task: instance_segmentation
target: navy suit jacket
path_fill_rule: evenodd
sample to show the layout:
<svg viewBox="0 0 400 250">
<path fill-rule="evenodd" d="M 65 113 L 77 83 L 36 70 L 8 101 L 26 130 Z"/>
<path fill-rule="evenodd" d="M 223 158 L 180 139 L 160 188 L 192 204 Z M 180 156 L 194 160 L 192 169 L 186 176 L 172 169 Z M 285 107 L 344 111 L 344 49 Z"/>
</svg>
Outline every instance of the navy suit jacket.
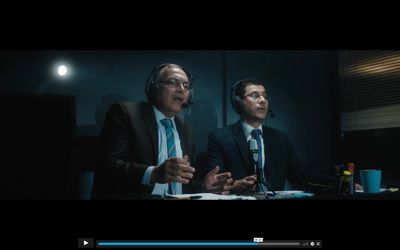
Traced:
<svg viewBox="0 0 400 250">
<path fill-rule="evenodd" d="M 302 188 L 304 185 L 305 173 L 303 165 L 296 153 L 292 144 L 286 134 L 276 129 L 267 126 L 263 126 L 263 133 L 265 160 L 264 170 L 267 181 L 274 190 L 283 190 L 285 186 L 285 182 L 287 179 L 294 188 Z M 227 127 L 216 130 L 209 135 L 207 154 L 208 154 L 208 169 L 219 165 L 222 171 L 231 171 L 234 180 L 241 179 L 247 176 L 254 174 L 254 168 L 251 162 L 248 144 L 241 124 L 240 121 Z"/>
</svg>

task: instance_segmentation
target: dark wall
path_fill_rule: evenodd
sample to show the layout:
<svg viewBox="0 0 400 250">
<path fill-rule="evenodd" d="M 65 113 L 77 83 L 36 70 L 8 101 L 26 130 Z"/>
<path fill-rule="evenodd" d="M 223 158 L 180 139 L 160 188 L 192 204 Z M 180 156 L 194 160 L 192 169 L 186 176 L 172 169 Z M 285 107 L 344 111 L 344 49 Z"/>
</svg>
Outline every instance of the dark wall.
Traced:
<svg viewBox="0 0 400 250">
<path fill-rule="evenodd" d="M 76 140 L 75 101 L 73 97 L 60 95 L 48 95 L 44 96 L 23 94 L 19 95 L 6 95 L 0 94 L 0 112 L 2 119 L 0 125 L 0 144 L 1 148 L 0 159 L 0 199 L 76 199 L 78 170 L 75 161 Z"/>
<path fill-rule="evenodd" d="M 391 187 L 399 186 L 400 174 L 400 168 L 397 167 L 398 157 L 400 150 L 400 128 L 385 128 L 383 129 L 364 130 L 354 131 L 347 131 L 343 132 L 341 145 L 342 153 L 341 158 L 343 162 L 356 162 L 356 170 L 365 169 L 382 169 L 382 184 Z"/>
<path fill-rule="evenodd" d="M 303 161 L 319 168 L 328 166 L 332 160 L 332 134 L 336 123 L 334 101 L 337 83 L 337 53 L 332 51 L 156 51 L 1 51 L 0 84 L 1 92 L 23 92 L 70 95 L 75 97 L 76 105 L 76 118 L 79 135 L 98 135 L 106 109 L 112 102 L 120 100 L 145 100 L 144 85 L 147 76 L 154 66 L 167 61 L 183 65 L 192 72 L 195 80 L 194 105 L 184 113 L 185 119 L 192 123 L 196 131 L 197 146 L 200 151 L 205 151 L 207 143 L 207 133 L 214 129 L 234 122 L 239 118 L 233 111 L 230 104 L 230 88 L 237 80 L 252 76 L 266 82 L 271 98 L 271 106 L 276 114 L 276 118 L 268 118 L 266 124 L 287 132 Z M 59 62 L 64 62 L 71 67 L 71 76 L 67 79 L 61 80 L 54 77 L 52 66 Z M 227 95 L 224 103 L 223 93 Z"/>
<path fill-rule="evenodd" d="M 269 117 L 265 124 L 282 130 L 288 134 L 299 154 L 306 163 L 317 169 L 325 168 L 327 172 L 333 156 L 335 142 L 334 138 L 339 130 L 338 109 L 338 87 L 337 52 L 333 51 L 236 51 L 227 53 L 227 69 L 228 87 L 232 86 L 237 80 L 251 76 L 264 80 L 271 98 L 270 105 L 275 114 L 275 118 Z M 228 123 L 235 122 L 238 118 L 228 102 Z M 229 87 L 225 93 L 229 94 Z"/>
</svg>

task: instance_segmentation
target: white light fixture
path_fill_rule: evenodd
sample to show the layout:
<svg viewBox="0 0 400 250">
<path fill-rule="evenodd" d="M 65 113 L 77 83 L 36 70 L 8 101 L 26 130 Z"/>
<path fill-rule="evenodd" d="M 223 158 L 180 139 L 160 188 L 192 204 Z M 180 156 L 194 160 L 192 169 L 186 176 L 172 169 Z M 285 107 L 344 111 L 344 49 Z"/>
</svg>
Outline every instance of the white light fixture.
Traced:
<svg viewBox="0 0 400 250">
<path fill-rule="evenodd" d="M 68 69 L 65 65 L 62 65 L 58 66 L 57 72 L 59 76 L 63 77 L 66 76 L 67 72 L 68 74 Z"/>
<path fill-rule="evenodd" d="M 73 69 L 69 63 L 64 61 L 58 61 L 57 63 L 53 63 L 52 69 L 52 73 L 55 78 L 63 81 L 69 79 L 73 73 Z"/>
</svg>

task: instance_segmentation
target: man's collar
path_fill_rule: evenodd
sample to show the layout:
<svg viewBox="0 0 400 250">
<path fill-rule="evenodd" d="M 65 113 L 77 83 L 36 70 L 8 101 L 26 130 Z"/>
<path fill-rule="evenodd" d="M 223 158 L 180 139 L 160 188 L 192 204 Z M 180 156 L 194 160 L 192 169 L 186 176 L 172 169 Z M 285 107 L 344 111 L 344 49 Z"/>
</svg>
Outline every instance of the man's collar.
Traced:
<svg viewBox="0 0 400 250">
<path fill-rule="evenodd" d="M 164 114 L 153 105 L 153 109 L 155 114 L 156 121 L 159 122 L 163 119 L 168 118 L 166 119 L 171 119 L 174 123 L 174 119 L 175 117 L 170 118 L 165 116 Z"/>
<path fill-rule="evenodd" d="M 262 124 L 257 128 L 255 128 L 245 122 L 241 120 L 240 122 L 242 126 L 242 128 L 247 139 L 247 136 L 248 138 L 250 134 L 253 129 L 260 129 L 262 133 L 263 132 L 262 125 Z"/>
</svg>

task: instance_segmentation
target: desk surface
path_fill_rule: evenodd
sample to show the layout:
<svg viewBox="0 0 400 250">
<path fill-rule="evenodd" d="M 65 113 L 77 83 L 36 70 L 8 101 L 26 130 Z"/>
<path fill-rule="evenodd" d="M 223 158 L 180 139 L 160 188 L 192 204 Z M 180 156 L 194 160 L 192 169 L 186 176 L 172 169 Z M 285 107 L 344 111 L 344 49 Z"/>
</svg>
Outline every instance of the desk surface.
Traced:
<svg viewBox="0 0 400 250">
<path fill-rule="evenodd" d="M 282 197 L 276 196 L 269 196 L 268 199 L 273 200 L 400 200 L 400 192 L 398 191 L 394 192 L 386 191 L 385 192 L 375 193 L 359 193 L 342 195 L 340 194 L 315 194 L 312 196 L 306 196 L 302 197 L 298 196 L 297 197 L 281 196 Z M 258 194 L 254 196 L 259 200 L 266 200 L 265 196 L 261 194 Z"/>
<path fill-rule="evenodd" d="M 276 195 L 274 196 L 268 195 L 268 200 L 400 200 L 400 191 L 393 192 L 387 191 L 374 194 L 360 193 L 353 194 L 349 195 L 329 194 L 314 194 L 313 196 L 307 195 L 302 196 L 300 195 Z M 123 196 L 119 197 L 113 196 L 102 197 L 101 199 L 108 200 L 193 200 L 189 198 L 180 199 L 168 198 L 164 198 L 160 196 L 146 195 L 132 195 L 130 196 Z M 259 200 L 267 200 L 264 194 L 259 193 L 251 196 Z M 217 200 L 228 200 L 226 199 L 214 199 Z M 196 196 L 196 200 L 199 200 Z M 237 200 L 236 198 L 232 200 Z"/>
</svg>

